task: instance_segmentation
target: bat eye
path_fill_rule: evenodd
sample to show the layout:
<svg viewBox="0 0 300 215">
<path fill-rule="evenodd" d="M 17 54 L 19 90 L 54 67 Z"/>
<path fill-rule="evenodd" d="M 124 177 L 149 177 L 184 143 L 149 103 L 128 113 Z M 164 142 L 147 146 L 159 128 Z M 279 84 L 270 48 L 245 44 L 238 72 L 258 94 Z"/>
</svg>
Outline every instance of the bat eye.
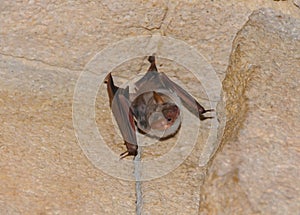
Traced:
<svg viewBox="0 0 300 215">
<path fill-rule="evenodd" d="M 170 118 L 167 119 L 168 123 L 169 122 L 173 120 Z"/>
</svg>

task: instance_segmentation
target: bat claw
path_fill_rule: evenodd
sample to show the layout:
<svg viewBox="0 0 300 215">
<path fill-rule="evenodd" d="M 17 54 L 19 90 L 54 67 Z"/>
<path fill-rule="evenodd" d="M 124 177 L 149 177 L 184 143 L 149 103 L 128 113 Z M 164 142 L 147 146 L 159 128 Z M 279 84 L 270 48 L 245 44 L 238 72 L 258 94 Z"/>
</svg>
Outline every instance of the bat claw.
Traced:
<svg viewBox="0 0 300 215">
<path fill-rule="evenodd" d="M 126 151 L 120 154 L 120 160 L 128 156 L 129 156 L 129 152 L 127 151 Z"/>
<path fill-rule="evenodd" d="M 207 117 L 200 115 L 200 120 L 202 121 L 208 119 L 213 119 L 215 117 Z"/>
<path fill-rule="evenodd" d="M 207 109 L 209 110 L 204 110 L 204 112 L 203 113 L 216 111 L 213 109 Z"/>
</svg>

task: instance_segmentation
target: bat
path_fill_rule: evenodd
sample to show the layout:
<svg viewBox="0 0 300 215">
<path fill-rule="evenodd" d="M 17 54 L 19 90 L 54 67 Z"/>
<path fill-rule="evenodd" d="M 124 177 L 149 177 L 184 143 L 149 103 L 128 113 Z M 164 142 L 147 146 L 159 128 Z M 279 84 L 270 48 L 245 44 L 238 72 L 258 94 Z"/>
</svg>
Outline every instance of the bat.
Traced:
<svg viewBox="0 0 300 215">
<path fill-rule="evenodd" d="M 119 128 L 127 150 L 119 155 L 121 159 L 128 156 L 136 156 L 138 147 L 136 135 L 136 131 L 146 135 L 149 134 L 153 134 L 161 139 L 167 138 L 176 134 L 180 127 L 181 121 L 179 108 L 170 96 L 162 92 L 162 89 L 169 94 L 175 93 L 182 103 L 187 109 L 201 120 L 212 118 L 202 115 L 205 113 L 214 110 L 210 109 L 206 110 L 186 91 L 170 79 L 162 72 L 158 72 L 155 61 L 155 56 L 150 56 L 148 59 L 150 66 L 145 75 L 135 83 L 135 93 L 129 93 L 129 85 L 125 88 L 121 88 L 115 85 L 111 73 L 109 73 L 105 79 L 105 84 L 106 82 L 110 106 Z"/>
</svg>

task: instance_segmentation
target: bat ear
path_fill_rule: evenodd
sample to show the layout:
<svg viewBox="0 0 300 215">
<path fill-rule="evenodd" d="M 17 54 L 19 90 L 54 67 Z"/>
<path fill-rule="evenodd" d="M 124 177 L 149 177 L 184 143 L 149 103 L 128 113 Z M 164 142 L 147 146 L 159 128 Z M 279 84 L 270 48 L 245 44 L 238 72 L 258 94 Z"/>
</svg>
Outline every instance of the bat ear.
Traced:
<svg viewBox="0 0 300 215">
<path fill-rule="evenodd" d="M 165 102 L 162 96 L 159 95 L 159 94 L 154 91 L 153 92 L 153 97 L 156 103 L 159 104 L 163 104 Z"/>
</svg>

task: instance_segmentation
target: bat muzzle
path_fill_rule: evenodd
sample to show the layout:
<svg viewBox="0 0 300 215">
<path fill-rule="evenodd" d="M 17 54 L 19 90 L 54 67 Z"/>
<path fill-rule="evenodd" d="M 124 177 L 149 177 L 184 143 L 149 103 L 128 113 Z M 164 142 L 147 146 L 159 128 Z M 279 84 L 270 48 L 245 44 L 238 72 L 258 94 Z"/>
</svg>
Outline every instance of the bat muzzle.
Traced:
<svg viewBox="0 0 300 215">
<path fill-rule="evenodd" d="M 148 134 L 160 138 L 165 138 L 174 135 L 178 130 L 181 124 L 181 119 L 179 110 L 177 107 L 176 112 L 177 110 L 176 118 L 166 118 L 166 116 L 162 113 L 164 112 L 155 112 L 150 115 L 149 119 L 150 131 L 148 131 Z"/>
</svg>

